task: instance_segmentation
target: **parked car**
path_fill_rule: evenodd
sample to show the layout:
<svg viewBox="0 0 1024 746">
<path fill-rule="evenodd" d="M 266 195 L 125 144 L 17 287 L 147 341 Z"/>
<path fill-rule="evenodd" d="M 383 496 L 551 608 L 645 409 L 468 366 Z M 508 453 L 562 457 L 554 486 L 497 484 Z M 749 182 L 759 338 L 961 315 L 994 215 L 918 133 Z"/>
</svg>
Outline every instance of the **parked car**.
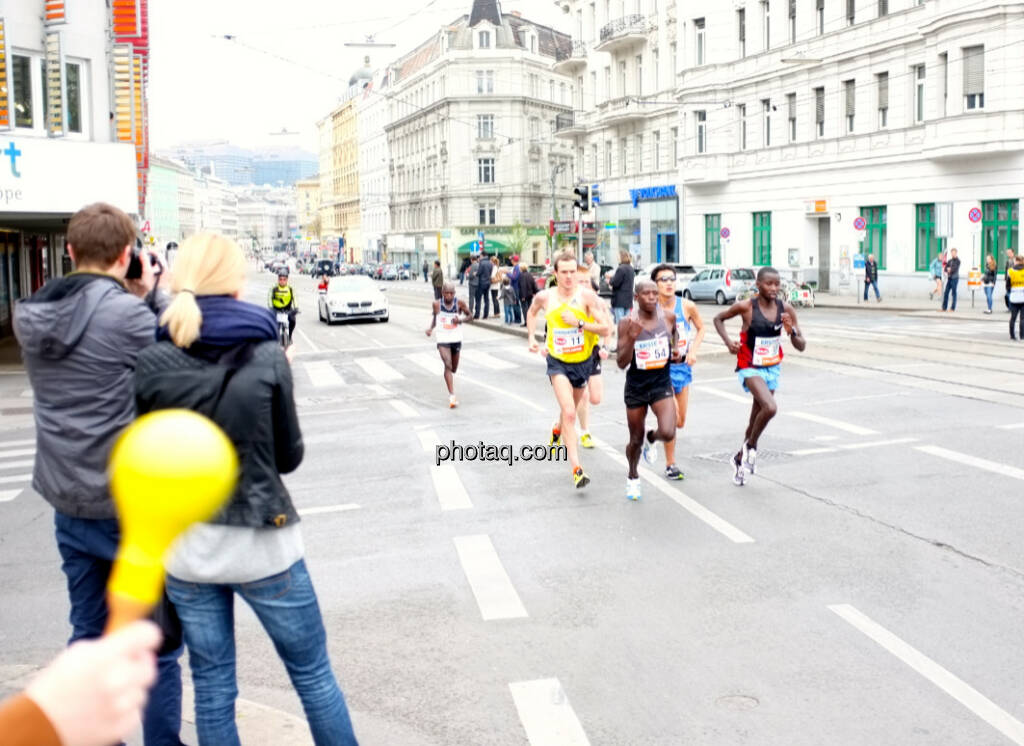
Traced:
<svg viewBox="0 0 1024 746">
<path fill-rule="evenodd" d="M 335 272 L 334 269 L 335 265 L 333 261 L 328 259 L 321 259 L 313 263 L 311 272 L 310 273 L 312 277 L 319 277 L 324 274 L 328 275 L 330 277 L 334 276 Z"/>
<path fill-rule="evenodd" d="M 403 266 L 398 269 L 398 273 L 399 279 L 404 280 L 411 280 L 411 274 L 409 268 Z"/>
<path fill-rule="evenodd" d="M 319 319 L 329 325 L 339 321 L 362 318 L 375 318 L 383 322 L 389 322 L 389 305 L 386 297 L 378 286 L 365 276 L 349 275 L 335 278 L 330 282 L 327 292 L 319 295 L 318 302 Z"/>
<path fill-rule="evenodd" d="M 747 268 L 737 268 L 729 269 L 718 267 L 711 267 L 703 270 L 691 279 L 681 293 L 684 298 L 695 300 L 713 300 L 720 305 L 735 301 L 738 295 L 753 285 L 755 280 L 755 273 L 753 269 Z"/>
<path fill-rule="evenodd" d="M 399 273 L 398 268 L 394 265 L 385 265 L 382 271 L 381 278 L 385 280 L 395 280 L 399 279 Z"/>
</svg>

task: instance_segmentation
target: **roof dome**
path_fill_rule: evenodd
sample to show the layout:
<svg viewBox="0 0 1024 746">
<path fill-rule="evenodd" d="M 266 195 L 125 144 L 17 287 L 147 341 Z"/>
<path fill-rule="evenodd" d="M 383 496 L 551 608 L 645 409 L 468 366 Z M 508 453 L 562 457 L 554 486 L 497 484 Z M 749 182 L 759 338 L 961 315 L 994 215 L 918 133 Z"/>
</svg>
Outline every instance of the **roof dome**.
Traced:
<svg viewBox="0 0 1024 746">
<path fill-rule="evenodd" d="M 364 65 L 353 73 L 349 81 L 349 86 L 353 86 L 357 85 L 362 88 L 373 79 L 373 71 L 370 67 L 370 58 L 368 56 L 364 58 Z"/>
</svg>

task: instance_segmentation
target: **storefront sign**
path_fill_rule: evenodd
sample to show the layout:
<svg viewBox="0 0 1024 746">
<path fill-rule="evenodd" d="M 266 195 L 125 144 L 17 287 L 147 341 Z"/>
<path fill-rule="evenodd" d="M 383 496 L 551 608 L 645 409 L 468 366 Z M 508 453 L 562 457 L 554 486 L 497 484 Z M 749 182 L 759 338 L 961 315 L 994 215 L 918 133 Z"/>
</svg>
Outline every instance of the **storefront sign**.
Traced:
<svg viewBox="0 0 1024 746">
<path fill-rule="evenodd" d="M 100 201 L 110 203 L 130 214 L 138 212 L 137 186 L 134 148 L 131 144 L 59 141 L 42 138 L 4 137 L 0 142 L 0 213 L 47 213 L 70 214 L 89 204 Z"/>
<path fill-rule="evenodd" d="M 633 207 L 636 208 L 640 200 L 654 200 L 676 198 L 677 194 L 675 185 L 664 185 L 630 190 Z"/>
</svg>

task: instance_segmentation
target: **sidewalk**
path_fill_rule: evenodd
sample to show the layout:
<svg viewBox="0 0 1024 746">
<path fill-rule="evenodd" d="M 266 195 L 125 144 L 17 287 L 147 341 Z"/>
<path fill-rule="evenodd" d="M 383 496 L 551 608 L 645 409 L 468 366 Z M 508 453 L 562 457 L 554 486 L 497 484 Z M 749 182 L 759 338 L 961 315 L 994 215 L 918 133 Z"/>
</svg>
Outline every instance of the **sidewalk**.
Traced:
<svg viewBox="0 0 1024 746">
<path fill-rule="evenodd" d="M 941 313 L 941 298 L 929 301 L 926 296 L 919 298 L 896 297 L 890 298 L 883 297 L 881 302 L 876 301 L 872 293 L 868 301 L 854 294 L 840 295 L 821 293 L 815 295 L 815 308 L 844 309 L 862 311 L 872 311 L 895 312 L 907 315 L 965 319 L 974 320 L 988 316 L 984 311 L 986 307 L 984 292 L 977 290 L 972 309 L 970 292 L 960 294 L 956 312 Z M 992 317 L 1005 311 L 1002 294 L 994 301 Z"/>
</svg>

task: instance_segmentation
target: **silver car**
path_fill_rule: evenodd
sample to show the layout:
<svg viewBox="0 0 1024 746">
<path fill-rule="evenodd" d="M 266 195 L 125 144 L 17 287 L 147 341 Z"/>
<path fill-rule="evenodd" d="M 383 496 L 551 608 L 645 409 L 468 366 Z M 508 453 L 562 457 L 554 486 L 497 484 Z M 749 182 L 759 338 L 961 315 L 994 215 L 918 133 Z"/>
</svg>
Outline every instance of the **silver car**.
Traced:
<svg viewBox="0 0 1024 746">
<path fill-rule="evenodd" d="M 387 299 L 374 282 L 368 277 L 356 275 L 350 275 L 333 278 L 330 282 L 326 292 L 318 295 L 318 312 L 320 321 L 325 322 L 330 325 L 337 321 L 365 318 L 374 318 L 382 322 L 389 322 L 389 305 Z"/>
<path fill-rule="evenodd" d="M 753 285 L 755 280 L 755 273 L 753 269 L 747 268 L 737 268 L 729 269 L 718 267 L 712 267 L 701 271 L 687 284 L 682 293 L 683 297 L 692 300 L 713 300 L 720 305 L 730 302 L 735 301 L 739 294 Z"/>
</svg>

